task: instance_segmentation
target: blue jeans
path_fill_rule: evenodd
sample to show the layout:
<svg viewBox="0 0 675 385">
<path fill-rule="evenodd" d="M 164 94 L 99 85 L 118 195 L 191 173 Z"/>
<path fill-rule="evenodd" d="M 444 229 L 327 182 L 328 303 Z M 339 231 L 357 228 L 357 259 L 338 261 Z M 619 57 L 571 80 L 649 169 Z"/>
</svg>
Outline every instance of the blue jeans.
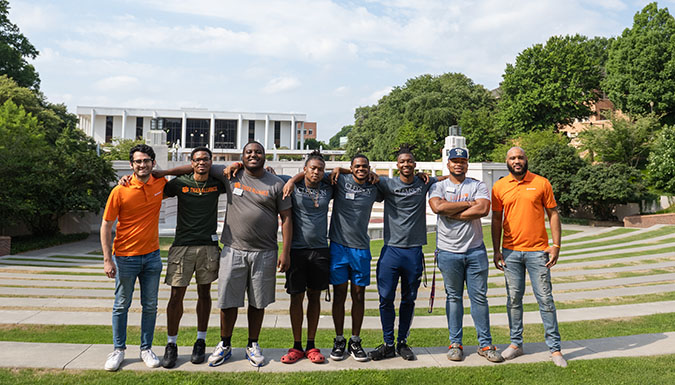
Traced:
<svg viewBox="0 0 675 385">
<path fill-rule="evenodd" d="M 525 270 L 529 273 L 533 291 L 539 306 L 541 317 L 545 331 L 545 341 L 550 351 L 555 352 L 561 350 L 560 342 L 561 338 L 559 332 L 555 305 L 552 293 L 550 271 L 545 265 L 548 260 L 548 255 L 542 251 L 515 251 L 503 248 L 502 252 L 504 261 L 506 265 L 504 271 L 507 293 L 507 310 L 509 322 L 511 344 L 522 347 L 523 341 L 523 309 L 522 300 L 525 289 Z"/>
<path fill-rule="evenodd" d="M 159 250 L 147 254 L 135 256 L 114 256 L 114 260 L 117 267 L 117 273 L 115 277 L 115 301 L 113 307 L 112 318 L 113 341 L 115 349 L 126 349 L 126 334 L 128 310 L 131 304 L 136 280 L 138 278 L 140 284 L 142 312 L 141 325 L 141 350 L 150 349 L 153 341 L 157 310 L 159 281 L 162 268 L 162 263 Z"/>
<path fill-rule="evenodd" d="M 401 302 L 399 310 L 398 342 L 407 341 L 414 314 L 415 302 L 422 275 L 423 263 L 422 247 L 402 248 L 385 245 L 382 249 L 377 265 L 377 284 L 380 302 L 379 309 L 383 332 L 384 343 L 394 344 L 394 329 L 395 315 L 394 301 L 399 278 L 401 282 Z"/>
<path fill-rule="evenodd" d="M 442 250 L 438 251 L 438 266 L 443 276 L 446 295 L 446 314 L 449 332 L 449 338 L 452 343 L 462 344 L 464 307 L 463 302 L 463 291 L 465 281 L 471 305 L 471 314 L 476 330 L 480 347 L 484 347 L 492 344 L 490 329 L 489 308 L 487 298 L 487 282 L 489 265 L 485 245 L 472 249 L 464 253 L 455 253 Z"/>
</svg>

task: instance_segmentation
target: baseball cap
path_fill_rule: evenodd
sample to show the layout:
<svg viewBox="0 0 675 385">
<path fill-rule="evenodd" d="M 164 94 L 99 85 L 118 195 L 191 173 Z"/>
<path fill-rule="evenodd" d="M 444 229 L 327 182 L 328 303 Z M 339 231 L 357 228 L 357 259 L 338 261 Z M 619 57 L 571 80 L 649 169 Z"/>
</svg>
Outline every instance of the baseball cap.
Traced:
<svg viewBox="0 0 675 385">
<path fill-rule="evenodd" d="M 460 148 L 454 148 L 449 151 L 448 155 L 448 159 L 452 159 L 459 158 L 468 159 L 468 152 L 466 149 Z"/>
</svg>

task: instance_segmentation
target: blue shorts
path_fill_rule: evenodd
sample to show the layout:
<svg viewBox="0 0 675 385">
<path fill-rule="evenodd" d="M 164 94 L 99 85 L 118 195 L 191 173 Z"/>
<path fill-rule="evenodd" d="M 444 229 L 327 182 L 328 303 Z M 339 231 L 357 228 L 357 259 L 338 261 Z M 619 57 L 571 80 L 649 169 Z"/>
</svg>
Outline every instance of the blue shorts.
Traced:
<svg viewBox="0 0 675 385">
<path fill-rule="evenodd" d="M 334 285 L 344 284 L 350 279 L 354 285 L 365 287 L 370 284 L 371 253 L 369 249 L 361 249 L 351 248 L 331 241 L 330 246 L 331 261 L 330 268 L 330 283 Z"/>
</svg>

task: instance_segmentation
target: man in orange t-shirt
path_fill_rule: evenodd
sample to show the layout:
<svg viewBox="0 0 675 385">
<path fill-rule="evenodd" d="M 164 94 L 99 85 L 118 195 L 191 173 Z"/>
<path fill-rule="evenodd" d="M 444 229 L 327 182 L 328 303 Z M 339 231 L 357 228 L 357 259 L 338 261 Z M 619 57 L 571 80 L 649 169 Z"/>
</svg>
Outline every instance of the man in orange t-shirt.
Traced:
<svg viewBox="0 0 675 385">
<path fill-rule="evenodd" d="M 562 355 L 555 304 L 553 299 L 550 270 L 556 263 L 559 255 L 561 239 L 561 226 L 560 219 L 551 185 L 546 178 L 529 172 L 527 160 L 524 150 L 518 147 L 513 147 L 507 152 L 506 164 L 510 174 L 496 182 L 492 189 L 492 234 L 495 266 L 504 272 L 507 294 L 507 311 L 509 322 L 511 343 L 501 354 L 506 359 L 512 359 L 523 354 L 523 311 L 522 300 L 525 289 L 525 270 L 529 272 L 533 291 L 539 305 L 540 313 L 545 331 L 545 341 L 551 353 L 552 360 L 556 366 L 566 367 L 567 363 Z M 549 218 L 553 244 L 549 246 L 545 223 L 545 212 Z M 502 231 L 503 229 L 503 244 L 501 249 Z"/>
<path fill-rule="evenodd" d="M 126 331 L 128 310 L 131 304 L 136 278 L 140 283 L 142 309 L 141 328 L 141 358 L 148 367 L 157 367 L 161 363 L 151 349 L 153 340 L 157 309 L 157 297 L 162 266 L 159 250 L 158 227 L 159 216 L 166 180 L 162 178 L 155 178 L 150 174 L 156 163 L 154 150 L 148 145 L 142 144 L 133 147 L 130 151 L 130 163 L 133 170 L 133 175 L 128 186 L 116 186 L 110 193 L 104 213 L 100 232 L 104 261 L 104 271 L 107 277 L 115 279 L 115 301 L 113 306 L 112 319 L 114 350 L 108 357 L 104 366 L 105 370 L 114 371 L 118 369 L 123 360 L 126 347 Z M 113 225 L 117 219 L 116 237 L 113 244 L 111 232 Z"/>
</svg>

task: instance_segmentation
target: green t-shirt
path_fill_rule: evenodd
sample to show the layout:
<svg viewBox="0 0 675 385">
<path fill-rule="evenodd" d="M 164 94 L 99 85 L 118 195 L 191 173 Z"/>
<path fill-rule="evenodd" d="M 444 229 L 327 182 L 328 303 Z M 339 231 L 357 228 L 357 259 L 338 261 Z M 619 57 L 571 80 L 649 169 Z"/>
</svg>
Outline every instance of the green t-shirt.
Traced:
<svg viewBox="0 0 675 385">
<path fill-rule="evenodd" d="M 173 244 L 182 246 L 195 245 L 217 245 L 217 225 L 218 199 L 220 194 L 226 192 L 226 188 L 224 184 L 210 176 L 205 182 L 198 182 L 194 180 L 194 175 L 190 174 L 177 177 L 169 181 L 165 186 L 164 193 L 167 197 L 176 196 L 178 201 L 177 214 L 177 223 L 175 237 Z"/>
</svg>

